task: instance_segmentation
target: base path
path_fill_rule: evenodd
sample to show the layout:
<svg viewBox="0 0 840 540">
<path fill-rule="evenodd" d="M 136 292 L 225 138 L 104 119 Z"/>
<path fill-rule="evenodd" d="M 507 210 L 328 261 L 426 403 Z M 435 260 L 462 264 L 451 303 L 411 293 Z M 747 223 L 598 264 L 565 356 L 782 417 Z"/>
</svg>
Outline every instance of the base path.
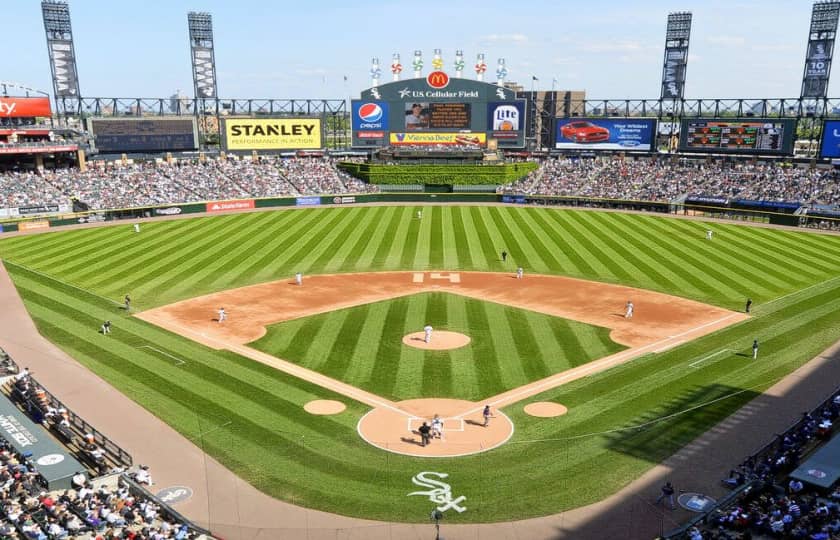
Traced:
<svg viewBox="0 0 840 540">
<path fill-rule="evenodd" d="M 492 449 L 507 441 L 513 433 L 513 427 L 507 419 L 494 423 L 491 430 L 478 425 L 484 405 L 490 405 L 494 411 L 561 385 L 626 362 L 643 354 L 660 352 L 745 319 L 746 315 L 682 298 L 635 288 L 555 276 L 530 275 L 518 280 L 514 274 L 469 272 L 383 272 L 375 273 L 307 276 L 301 287 L 293 279 L 278 281 L 229 290 L 179 302 L 137 314 L 139 318 L 214 348 L 229 350 L 369 405 L 374 409 L 359 422 L 358 432 L 368 442 L 387 451 L 425 457 L 460 456 Z M 393 402 L 319 373 L 252 348 L 245 345 L 264 336 L 269 325 L 293 319 L 412 294 L 432 291 L 456 294 L 544 313 L 611 329 L 611 339 L 629 347 L 620 352 L 485 399 L 480 403 L 429 398 L 423 400 L 423 411 L 412 411 L 407 404 Z M 446 444 L 419 446 L 417 427 L 439 413 L 444 419 L 445 431 L 453 433 Z M 426 346 L 419 331 L 404 338 L 405 346 Z M 451 348 L 446 331 L 434 331 L 432 341 Z M 629 299 L 635 304 L 633 319 L 624 318 L 624 306 Z M 216 320 L 217 309 L 225 307 L 229 317 L 222 324 Z M 457 346 L 468 346 L 469 337 L 458 334 L 462 342 Z"/>
</svg>

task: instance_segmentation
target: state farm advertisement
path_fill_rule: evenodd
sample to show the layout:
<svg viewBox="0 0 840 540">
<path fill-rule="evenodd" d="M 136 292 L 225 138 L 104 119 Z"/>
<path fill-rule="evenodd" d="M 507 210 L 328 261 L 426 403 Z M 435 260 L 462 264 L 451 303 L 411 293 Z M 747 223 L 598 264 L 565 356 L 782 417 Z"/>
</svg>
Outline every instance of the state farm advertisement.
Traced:
<svg viewBox="0 0 840 540">
<path fill-rule="evenodd" d="M 255 208 L 255 200 L 236 200 L 234 201 L 219 201 L 210 203 L 206 203 L 206 212 L 219 212 L 237 210 L 251 209 Z"/>
<path fill-rule="evenodd" d="M 0 117 L 13 118 L 47 117 L 51 116 L 50 100 L 46 97 L 40 98 L 18 97 L 0 97 Z"/>
</svg>

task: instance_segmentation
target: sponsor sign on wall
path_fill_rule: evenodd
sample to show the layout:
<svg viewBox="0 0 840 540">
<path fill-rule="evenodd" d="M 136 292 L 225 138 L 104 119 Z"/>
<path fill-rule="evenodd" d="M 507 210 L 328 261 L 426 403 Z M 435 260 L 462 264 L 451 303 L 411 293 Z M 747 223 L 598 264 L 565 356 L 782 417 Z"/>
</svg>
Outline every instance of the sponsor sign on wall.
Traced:
<svg viewBox="0 0 840 540">
<path fill-rule="evenodd" d="M 224 142 L 223 147 L 227 150 L 275 150 L 318 149 L 323 148 L 321 118 L 294 117 L 295 118 L 229 118 L 223 119 L 223 132 Z"/>
<path fill-rule="evenodd" d="M 300 197 L 296 198 L 296 206 L 312 206 L 321 204 L 321 200 L 319 196 L 313 196 L 309 197 Z"/>
<path fill-rule="evenodd" d="M 833 159 L 840 158 L 840 121 L 832 120 L 824 122 L 823 129 L 823 134 L 821 148 L 821 158 L 831 158 Z"/>
<path fill-rule="evenodd" d="M 656 119 L 628 119 L 580 118 L 573 119 L 557 119 L 556 126 L 556 138 L 555 147 L 560 149 L 651 151 L 655 135 Z"/>
<path fill-rule="evenodd" d="M 7 118 L 49 117 L 51 114 L 50 100 L 46 97 L 0 97 L 0 117 Z"/>
<path fill-rule="evenodd" d="M 219 201 L 206 204 L 206 212 L 219 212 L 235 210 L 251 209 L 255 208 L 255 201 L 253 199 L 249 200 Z"/>
<path fill-rule="evenodd" d="M 389 130 L 389 107 L 387 102 L 379 101 L 362 101 L 354 100 L 352 103 L 352 127 L 353 131 L 366 132 L 376 131 L 381 132 Z"/>
<path fill-rule="evenodd" d="M 393 145 L 465 145 L 469 144 L 476 145 L 486 145 L 486 133 L 440 133 L 418 132 L 416 133 L 390 133 L 390 143 Z"/>
<path fill-rule="evenodd" d="M 525 125 L 524 102 L 518 101 L 516 102 L 494 102 L 488 103 L 488 131 L 492 131 L 491 136 L 497 139 L 515 139 L 521 136 L 519 132 L 525 129 Z"/>
<path fill-rule="evenodd" d="M 22 222 L 18 224 L 18 231 L 27 231 L 43 229 L 47 229 L 50 225 L 49 221 L 43 220 L 38 220 L 36 221 Z"/>
</svg>

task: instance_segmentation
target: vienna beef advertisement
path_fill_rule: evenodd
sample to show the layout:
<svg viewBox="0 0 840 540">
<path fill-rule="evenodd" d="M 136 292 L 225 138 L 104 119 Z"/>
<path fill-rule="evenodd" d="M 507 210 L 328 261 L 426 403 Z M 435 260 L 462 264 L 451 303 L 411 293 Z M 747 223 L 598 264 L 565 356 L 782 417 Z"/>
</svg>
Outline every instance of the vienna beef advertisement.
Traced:
<svg viewBox="0 0 840 540">
<path fill-rule="evenodd" d="M 323 147 L 322 140 L 322 123 L 320 118 L 295 117 L 291 118 L 223 118 L 223 147 L 228 151 L 318 149 Z"/>
<path fill-rule="evenodd" d="M 50 99 L 46 97 L 0 97 L 0 118 L 22 118 L 51 117 Z"/>
</svg>

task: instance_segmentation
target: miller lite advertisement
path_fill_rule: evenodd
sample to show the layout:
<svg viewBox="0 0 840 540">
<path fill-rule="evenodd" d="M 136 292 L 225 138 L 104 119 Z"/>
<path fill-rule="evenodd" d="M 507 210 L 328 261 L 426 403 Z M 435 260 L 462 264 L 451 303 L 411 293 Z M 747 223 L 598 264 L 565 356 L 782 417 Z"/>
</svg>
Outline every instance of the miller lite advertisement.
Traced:
<svg viewBox="0 0 840 540">
<path fill-rule="evenodd" d="M 519 136 L 518 132 L 524 128 L 524 104 L 521 102 L 490 102 L 488 106 L 489 117 L 488 124 L 493 137 L 499 139 L 515 139 Z"/>
</svg>

